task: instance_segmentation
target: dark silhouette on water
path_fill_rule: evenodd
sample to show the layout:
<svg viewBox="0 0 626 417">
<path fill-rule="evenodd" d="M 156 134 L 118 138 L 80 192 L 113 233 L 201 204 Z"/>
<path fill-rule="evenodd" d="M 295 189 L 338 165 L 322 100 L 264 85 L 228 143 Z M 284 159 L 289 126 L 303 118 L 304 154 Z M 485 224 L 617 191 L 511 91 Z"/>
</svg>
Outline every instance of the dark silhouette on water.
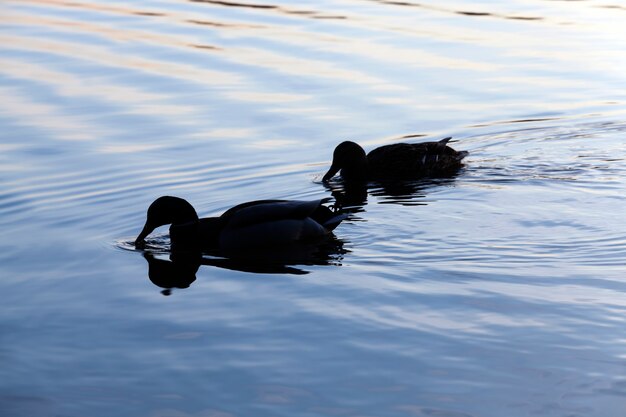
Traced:
<svg viewBox="0 0 626 417">
<path fill-rule="evenodd" d="M 334 237 L 332 231 L 348 215 L 337 210 L 333 211 L 322 204 L 329 199 L 310 201 L 265 200 L 249 202 L 235 206 L 216 218 L 199 218 L 194 208 L 185 200 L 177 197 L 163 196 L 154 201 L 148 209 L 146 223 L 134 243 L 136 249 L 145 249 L 144 256 L 149 265 L 148 276 L 154 284 L 164 289 L 163 294 L 168 296 L 173 288 L 186 288 L 195 281 L 197 272 L 202 265 L 253 273 L 304 275 L 309 272 L 294 266 L 299 265 L 339 265 L 345 251 L 342 241 Z M 170 223 L 170 245 L 153 240 L 147 243 L 145 239 L 155 228 Z M 164 250 L 170 253 L 169 260 L 158 259 L 153 252 L 162 254 Z"/>
<path fill-rule="evenodd" d="M 411 206 L 427 204 L 427 195 L 429 190 L 435 187 L 452 185 L 456 178 L 457 172 L 446 177 L 430 178 L 415 180 L 377 181 L 346 181 L 342 179 L 336 179 L 323 183 L 324 187 L 329 191 L 343 212 L 353 214 L 364 212 L 370 196 L 378 197 L 380 203 L 395 204 Z M 350 219 L 356 220 L 355 216 Z"/>
<path fill-rule="evenodd" d="M 382 146 L 373 150 L 367 155 L 361 146 L 351 141 L 342 142 L 334 150 L 332 163 L 330 168 L 323 178 L 323 182 L 327 182 L 341 170 L 341 176 L 345 181 L 389 180 L 418 179 L 416 178 L 447 176 L 454 174 L 463 166 L 462 159 L 468 155 L 468 151 L 457 151 L 446 145 L 451 138 L 446 138 L 436 142 L 427 142 L 414 144 L 400 143 Z"/>
<path fill-rule="evenodd" d="M 148 275 L 151 282 L 157 286 L 163 288 L 162 294 L 167 296 L 171 294 L 173 288 L 178 288 L 182 289 L 187 288 L 196 280 L 196 274 L 201 264 L 202 257 L 199 252 L 193 253 L 181 253 L 177 254 L 171 253 L 169 261 L 161 259 L 155 258 L 151 252 L 144 252 L 144 257 L 148 263 Z"/>
<path fill-rule="evenodd" d="M 213 250 L 225 257 L 235 257 L 241 253 L 256 253 L 260 250 L 302 242 L 312 242 L 325 240 L 347 215 L 334 211 L 321 204 L 327 200 L 301 201 L 269 200 L 255 201 L 241 204 L 229 209 L 219 217 L 199 219 L 194 208 L 185 200 L 177 197 L 163 196 L 154 201 L 148 209 L 146 223 L 134 243 L 137 248 L 145 248 L 145 238 L 157 227 L 170 224 L 170 235 L 172 250 L 184 249 Z"/>
<path fill-rule="evenodd" d="M 184 289 L 189 287 L 196 279 L 196 274 L 201 266 L 206 266 L 251 273 L 305 275 L 310 272 L 298 267 L 304 265 L 333 265 L 340 266 L 343 255 L 349 251 L 343 248 L 343 241 L 331 236 L 320 242 L 297 242 L 283 247 L 259 248 L 238 252 L 234 258 L 223 258 L 214 253 L 203 253 L 198 250 L 174 250 L 169 255 L 169 260 L 156 258 L 154 253 L 147 250 L 142 253 L 148 264 L 148 276 L 153 285 L 163 288 L 162 295 L 170 295 L 173 288 Z"/>
</svg>

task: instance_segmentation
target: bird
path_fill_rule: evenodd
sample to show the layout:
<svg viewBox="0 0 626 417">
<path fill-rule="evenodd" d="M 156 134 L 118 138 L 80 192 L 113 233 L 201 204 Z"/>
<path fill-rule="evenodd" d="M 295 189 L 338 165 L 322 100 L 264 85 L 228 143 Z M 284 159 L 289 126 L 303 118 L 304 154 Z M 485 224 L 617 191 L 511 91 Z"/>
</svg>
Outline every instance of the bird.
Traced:
<svg viewBox="0 0 626 417">
<path fill-rule="evenodd" d="M 447 145 L 451 138 L 450 136 L 439 141 L 413 144 L 405 143 L 392 144 L 379 147 L 366 154 L 362 147 L 353 141 L 344 141 L 335 148 L 331 167 L 324 176 L 322 181 L 327 182 L 341 170 L 341 177 L 347 181 L 392 180 L 414 179 L 433 176 L 443 176 L 452 174 L 462 167 L 461 161 L 470 153 L 466 151 L 457 151 Z"/>
<path fill-rule="evenodd" d="M 259 248 L 264 248 L 295 243 L 312 241 L 328 235 L 348 216 L 322 205 L 330 199 L 306 201 L 284 200 L 261 200 L 248 202 L 234 206 L 218 217 L 198 218 L 196 211 L 191 204 L 182 198 L 171 196 L 163 196 L 158 198 L 148 207 L 146 223 L 134 242 L 136 248 L 145 248 L 145 238 L 159 226 L 170 224 L 170 237 L 172 249 L 183 248 L 201 248 L 229 252 Z"/>
</svg>

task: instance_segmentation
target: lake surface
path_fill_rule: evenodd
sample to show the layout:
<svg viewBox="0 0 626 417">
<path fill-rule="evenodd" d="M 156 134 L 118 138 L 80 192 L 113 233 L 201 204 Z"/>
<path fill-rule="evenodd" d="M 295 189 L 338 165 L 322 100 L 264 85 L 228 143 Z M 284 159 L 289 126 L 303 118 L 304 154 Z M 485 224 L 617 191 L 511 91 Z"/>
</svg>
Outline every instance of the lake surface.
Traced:
<svg viewBox="0 0 626 417">
<path fill-rule="evenodd" d="M 626 39 L 626 4 L 617 0 L 409 1 L 326 0 L 322 1 L 200 0 L 193 1 L 5 0 L 0 6 L 0 295 L 0 416 L 108 417 L 359 416 L 483 417 L 522 416 L 621 417 L 626 413 Z M 262 271 L 212 258 L 204 265 L 176 271 L 165 250 L 149 256 L 128 248 L 144 223 L 147 206 L 159 195 L 175 195 L 188 199 L 202 216 L 217 215 L 237 203 L 264 198 L 317 199 L 333 195 L 351 205 L 351 216 L 335 230 L 336 245 L 326 259 Z M 320 184 L 336 144 L 350 138 L 368 149 L 398 141 L 436 140 L 453 135 L 455 149 L 470 151 L 466 166 L 454 179 L 418 181 L 391 188 L 375 185 L 352 202 L 339 181 Z M 177 275 L 178 281 L 149 280 L 148 267 Z M 160 228 L 154 239 L 167 247 L 167 228 Z"/>
</svg>

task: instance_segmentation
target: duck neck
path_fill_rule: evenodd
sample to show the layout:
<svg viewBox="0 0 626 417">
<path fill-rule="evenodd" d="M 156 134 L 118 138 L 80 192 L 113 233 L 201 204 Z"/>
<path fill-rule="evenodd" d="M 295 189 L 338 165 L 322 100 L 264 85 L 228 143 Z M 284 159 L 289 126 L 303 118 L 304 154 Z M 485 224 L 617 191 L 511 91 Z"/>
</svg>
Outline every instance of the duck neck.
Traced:
<svg viewBox="0 0 626 417">
<path fill-rule="evenodd" d="M 172 223 L 169 229 L 170 239 L 173 250 L 190 248 L 195 246 L 196 248 L 199 236 L 198 220 L 194 220 L 184 223 Z"/>
<path fill-rule="evenodd" d="M 341 173 L 342 177 L 346 180 L 353 181 L 363 181 L 367 179 L 368 171 L 368 163 L 366 157 L 351 161 L 342 168 Z"/>
<path fill-rule="evenodd" d="M 172 224 L 170 227 L 170 237 L 173 248 L 177 249 L 194 248 L 200 248 L 213 249 L 218 247 L 219 235 L 222 225 L 220 218 L 203 218 L 185 223 Z"/>
</svg>

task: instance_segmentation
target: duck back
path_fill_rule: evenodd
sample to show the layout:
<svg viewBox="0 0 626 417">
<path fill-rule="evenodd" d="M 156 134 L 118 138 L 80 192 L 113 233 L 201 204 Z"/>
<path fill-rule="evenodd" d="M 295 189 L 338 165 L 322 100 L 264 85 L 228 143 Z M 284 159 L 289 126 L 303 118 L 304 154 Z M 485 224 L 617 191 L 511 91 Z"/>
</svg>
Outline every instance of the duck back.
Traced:
<svg viewBox="0 0 626 417">
<path fill-rule="evenodd" d="M 306 218 L 312 214 L 321 205 L 321 201 L 298 201 L 276 200 L 259 200 L 238 205 L 228 210 L 220 217 L 226 227 L 233 228 L 274 221 L 278 220 L 293 219 L 297 220 Z"/>
<path fill-rule="evenodd" d="M 458 152 L 445 144 L 449 141 L 449 137 L 439 142 L 429 142 L 414 144 L 400 143 L 383 146 L 373 150 L 367 155 L 368 165 L 368 174 L 369 178 L 383 179 L 416 178 L 427 176 L 448 175 L 457 171 L 462 165 L 461 161 L 468 153 L 464 151 Z"/>
</svg>

